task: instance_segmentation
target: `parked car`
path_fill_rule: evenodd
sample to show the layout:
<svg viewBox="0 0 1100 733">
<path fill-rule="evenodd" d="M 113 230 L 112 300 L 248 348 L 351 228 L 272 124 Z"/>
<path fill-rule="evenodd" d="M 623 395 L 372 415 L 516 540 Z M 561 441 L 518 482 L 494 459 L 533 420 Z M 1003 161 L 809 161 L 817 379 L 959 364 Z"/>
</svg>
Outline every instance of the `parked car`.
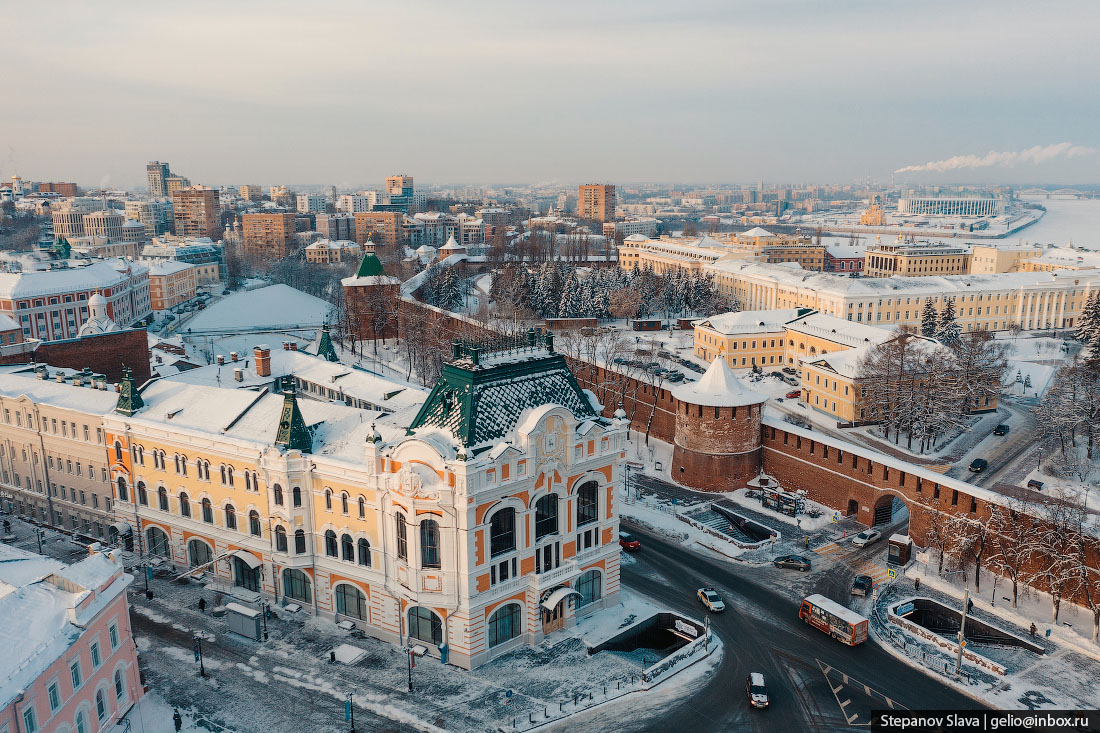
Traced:
<svg viewBox="0 0 1100 733">
<path fill-rule="evenodd" d="M 1034 479 L 1032 479 L 1027 482 L 1027 487 L 1034 490 L 1038 491 L 1042 491 L 1044 486 L 1044 482 Z"/>
<path fill-rule="evenodd" d="M 697 597 L 710 612 L 720 612 L 724 610 L 725 606 L 722 598 L 713 588 L 704 587 L 697 590 Z"/>
<path fill-rule="evenodd" d="M 857 547 L 863 547 L 876 541 L 882 537 L 880 532 L 872 529 L 861 532 L 853 538 L 852 544 Z"/>
<path fill-rule="evenodd" d="M 993 434 L 997 436 L 1003 436 L 1008 434 L 1010 429 L 1007 424 L 999 424 L 993 429 Z"/>
<path fill-rule="evenodd" d="M 974 460 L 973 460 L 969 467 L 970 472 L 980 473 L 988 468 L 988 461 L 984 459 L 979 458 Z"/>
<path fill-rule="evenodd" d="M 773 565 L 777 567 L 796 569 L 802 572 L 808 572 L 811 568 L 811 564 L 810 560 L 802 556 L 796 555 L 786 555 L 777 557 L 773 561 Z"/>
<path fill-rule="evenodd" d="M 757 672 L 753 672 L 748 676 L 746 684 L 746 691 L 751 707 L 764 709 L 769 707 L 769 698 L 768 693 L 763 675 Z"/>
<path fill-rule="evenodd" d="M 873 588 L 873 581 L 871 577 L 867 575 L 859 575 L 854 578 L 851 591 L 851 595 L 856 596 L 863 596 L 865 597 L 871 593 Z"/>
<path fill-rule="evenodd" d="M 792 390 L 785 394 L 786 398 L 796 399 L 801 397 L 801 390 Z"/>
<path fill-rule="evenodd" d="M 685 379 L 685 375 L 683 373 L 676 371 L 678 372 L 673 372 L 667 376 L 667 380 L 671 382 L 680 382 Z"/>
<path fill-rule="evenodd" d="M 769 376 L 782 380 L 784 379 L 784 376 L 782 372 L 776 371 L 772 371 L 774 372 L 770 372 Z"/>
<path fill-rule="evenodd" d="M 629 533 L 625 532 L 619 532 L 619 543 L 621 548 L 631 552 L 635 552 L 641 549 L 641 543 Z"/>
<path fill-rule="evenodd" d="M 797 375 L 797 370 L 792 367 L 783 367 L 781 372 L 791 375 Z"/>
<path fill-rule="evenodd" d="M 795 386 L 799 386 L 799 380 L 795 377 L 788 377 L 783 380 L 790 385 Z"/>
</svg>

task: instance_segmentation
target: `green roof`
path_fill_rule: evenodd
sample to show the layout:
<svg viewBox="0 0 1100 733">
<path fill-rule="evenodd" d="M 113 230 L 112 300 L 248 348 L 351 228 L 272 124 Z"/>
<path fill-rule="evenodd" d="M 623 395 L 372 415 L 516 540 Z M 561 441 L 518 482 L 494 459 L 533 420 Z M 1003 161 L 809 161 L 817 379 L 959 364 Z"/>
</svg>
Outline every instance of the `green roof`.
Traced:
<svg viewBox="0 0 1100 733">
<path fill-rule="evenodd" d="M 374 253 L 368 252 L 363 258 L 356 272 L 355 277 L 364 277 L 385 276 L 385 272 L 380 261 Z"/>
<path fill-rule="evenodd" d="M 275 445 L 287 449 L 298 450 L 304 453 L 312 453 L 312 435 L 307 427 L 296 401 L 296 391 L 294 375 L 286 375 L 280 378 L 284 399 L 275 441 Z"/>
<path fill-rule="evenodd" d="M 471 352 L 443 366 L 442 375 L 409 428 L 410 434 L 423 427 L 438 427 L 450 432 L 461 445 L 487 447 L 513 430 L 525 410 L 549 404 L 560 405 L 568 409 L 579 419 L 597 419 L 598 416 L 561 355 L 540 348 L 524 353 L 480 356 Z"/>
<path fill-rule="evenodd" d="M 330 362 L 338 362 L 338 357 L 330 336 L 328 325 L 326 323 L 323 327 L 320 339 L 318 345 L 317 355 L 325 359 Z"/>
<path fill-rule="evenodd" d="M 133 377 L 132 369 L 124 366 L 122 379 L 119 386 L 119 395 L 115 410 L 119 414 L 131 417 L 144 407 L 144 403 Z"/>
</svg>

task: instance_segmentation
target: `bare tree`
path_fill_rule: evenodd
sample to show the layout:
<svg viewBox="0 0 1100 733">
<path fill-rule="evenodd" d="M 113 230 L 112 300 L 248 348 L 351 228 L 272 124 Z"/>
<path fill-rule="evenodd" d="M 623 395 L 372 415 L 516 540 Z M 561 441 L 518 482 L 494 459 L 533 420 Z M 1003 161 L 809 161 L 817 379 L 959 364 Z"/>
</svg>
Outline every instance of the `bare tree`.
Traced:
<svg viewBox="0 0 1100 733">
<path fill-rule="evenodd" d="M 1082 537 L 1079 531 L 1083 521 L 1081 515 L 1083 508 L 1073 496 L 1063 491 L 1057 491 L 1044 502 L 1036 505 L 1038 509 L 1037 523 L 1029 537 L 1027 549 L 1029 571 L 1026 582 L 1045 590 L 1051 595 L 1052 607 L 1052 622 L 1057 623 L 1062 599 L 1078 591 L 1081 577 L 1079 568 L 1082 561 Z"/>
<path fill-rule="evenodd" d="M 979 518 L 971 518 L 965 515 L 957 514 L 950 517 L 946 523 L 946 534 L 951 537 L 950 556 L 956 569 L 967 571 L 972 567 L 974 571 L 974 591 L 980 591 L 980 577 L 983 557 L 989 548 L 991 536 L 987 522 Z"/>
<path fill-rule="evenodd" d="M 1023 501 L 1013 498 L 1007 506 L 991 505 L 991 512 L 988 527 L 992 537 L 992 553 L 987 563 L 990 570 L 1005 576 L 1010 580 L 1012 589 L 1012 607 L 1017 609 L 1019 584 L 1024 577 L 1024 571 L 1029 555 L 1028 549 L 1032 527 L 1031 513 L 1034 512 L 1034 507 Z"/>
<path fill-rule="evenodd" d="M 926 536 L 930 548 L 935 548 L 938 553 L 938 567 L 937 574 L 942 575 L 947 551 L 953 538 L 948 525 L 950 517 L 941 511 L 939 498 L 925 497 L 922 502 L 928 517 L 928 525 Z"/>
</svg>

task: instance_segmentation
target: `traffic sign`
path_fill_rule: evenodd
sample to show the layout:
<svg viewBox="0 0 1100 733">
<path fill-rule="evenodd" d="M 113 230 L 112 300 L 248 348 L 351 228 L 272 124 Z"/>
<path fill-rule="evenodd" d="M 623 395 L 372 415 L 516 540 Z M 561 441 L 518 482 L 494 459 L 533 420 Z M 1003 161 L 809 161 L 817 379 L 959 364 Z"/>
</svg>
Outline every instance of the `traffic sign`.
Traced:
<svg viewBox="0 0 1100 733">
<path fill-rule="evenodd" d="M 888 577 L 891 579 L 896 579 L 897 575 L 897 573 L 896 569 L 890 568 L 888 571 Z"/>
<path fill-rule="evenodd" d="M 839 523 L 839 516 L 837 512 L 834 512 L 834 514 L 832 518 L 832 521 L 834 524 Z"/>
<path fill-rule="evenodd" d="M 511 705 L 513 696 L 513 691 L 510 689 L 505 692 L 506 701 L 506 705 Z"/>
</svg>

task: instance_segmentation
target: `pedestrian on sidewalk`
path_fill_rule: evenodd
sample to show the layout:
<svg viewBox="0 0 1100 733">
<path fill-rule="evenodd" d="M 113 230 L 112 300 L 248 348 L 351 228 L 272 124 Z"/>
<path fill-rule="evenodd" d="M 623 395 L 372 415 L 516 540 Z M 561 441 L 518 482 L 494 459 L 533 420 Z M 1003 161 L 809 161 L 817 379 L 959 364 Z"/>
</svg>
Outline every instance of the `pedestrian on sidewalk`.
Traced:
<svg viewBox="0 0 1100 733">
<path fill-rule="evenodd" d="M 198 604 L 198 608 L 200 611 L 200 613 L 205 613 L 206 605 L 207 605 L 204 597 L 200 597 Z"/>
<path fill-rule="evenodd" d="M 179 732 L 182 728 L 182 718 L 178 708 L 174 710 L 173 718 L 173 722 L 175 731 Z"/>
<path fill-rule="evenodd" d="M 1030 634 L 1032 638 L 1035 638 L 1037 632 L 1037 628 L 1033 621 L 1030 626 Z"/>
<path fill-rule="evenodd" d="M 914 581 L 914 592 L 919 591 L 920 583 L 920 578 L 915 576 Z"/>
<path fill-rule="evenodd" d="M 804 545 L 808 550 L 809 544 L 809 537 L 807 534 L 804 538 Z"/>
</svg>

